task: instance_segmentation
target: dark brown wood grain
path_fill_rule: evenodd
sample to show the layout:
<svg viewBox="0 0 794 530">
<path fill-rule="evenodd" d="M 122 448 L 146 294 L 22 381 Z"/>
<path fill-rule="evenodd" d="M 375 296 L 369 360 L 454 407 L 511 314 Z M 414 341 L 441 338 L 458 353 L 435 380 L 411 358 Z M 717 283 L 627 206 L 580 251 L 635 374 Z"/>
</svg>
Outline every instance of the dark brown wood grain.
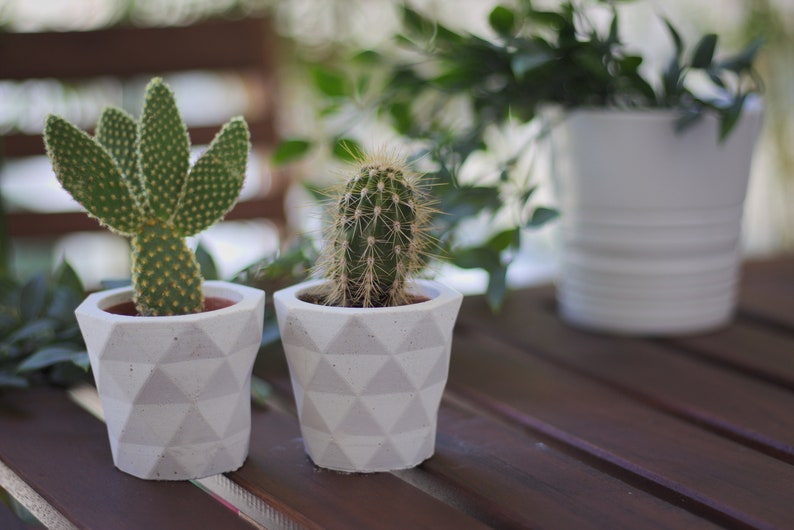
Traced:
<svg viewBox="0 0 794 530">
<path fill-rule="evenodd" d="M 346 474 L 320 469 L 313 465 L 305 453 L 296 421 L 293 417 L 270 412 L 265 415 L 261 411 L 253 417 L 252 443 L 248 460 L 243 468 L 229 475 L 230 479 L 253 493 L 290 519 L 308 528 L 325 529 L 435 529 L 439 528 L 472 529 L 488 528 L 475 518 L 427 494 L 389 473 L 367 474 Z"/>
<path fill-rule="evenodd" d="M 447 399 L 440 410 L 438 442 L 435 455 L 418 468 L 405 472 L 414 481 L 433 491 L 443 491 L 450 501 L 473 513 L 495 528 L 574 528 L 579 529 L 612 528 L 717 528 L 714 524 L 597 469 L 557 448 L 554 441 L 522 429 L 506 426 L 474 410 L 468 410 Z"/>
<path fill-rule="evenodd" d="M 0 460 L 67 519 L 80 528 L 130 530 L 149 528 L 190 529 L 201 528 L 250 529 L 251 525 L 239 518 L 237 514 L 216 501 L 189 482 L 167 482 L 145 481 L 120 472 L 113 465 L 105 426 L 69 400 L 62 390 L 43 388 L 26 391 L 16 391 L 0 396 Z"/>
<path fill-rule="evenodd" d="M 780 305 L 778 293 L 786 293 L 794 277 L 788 257 L 774 262 L 749 263 L 737 320 L 725 329 L 701 335 L 665 339 L 637 338 L 590 333 L 567 326 L 557 317 L 552 286 L 515 292 L 501 314 L 491 315 L 481 297 L 465 299 L 455 333 L 449 381 L 441 406 L 435 456 L 414 469 L 369 475 L 351 475 L 317 469 L 305 454 L 294 407 L 286 360 L 279 344 L 261 350 L 254 372 L 274 387 L 268 407 L 255 409 L 250 454 L 245 466 L 226 477 L 251 494 L 287 526 L 314 529 L 494 528 L 505 529 L 641 529 L 749 528 L 787 530 L 794 527 L 794 397 L 791 358 L 794 353 L 794 326 L 788 327 L 789 306 Z M 247 525 L 210 496 L 187 483 L 153 483 L 132 478 L 112 468 L 104 426 L 68 401 L 60 390 L 44 389 L 0 396 L 0 459 L 80 528 L 233 528 Z"/>
<path fill-rule="evenodd" d="M 546 435 L 580 452 L 585 457 L 613 465 L 617 474 L 631 481 L 644 481 L 647 490 L 680 502 L 697 513 L 718 523 L 763 528 L 786 528 L 794 525 L 794 512 L 789 508 L 794 500 L 794 467 L 649 406 L 646 402 L 603 383 L 563 368 L 496 339 L 462 331 L 458 336 L 450 376 L 450 390 L 509 422 Z"/>
<path fill-rule="evenodd" d="M 790 332 L 794 332 L 794 255 L 785 255 L 774 259 L 753 261 L 746 264 L 742 272 L 741 295 L 739 311 L 742 315 L 772 324 Z"/>
<path fill-rule="evenodd" d="M 602 382 L 656 409 L 669 412 L 691 422 L 702 425 L 794 464 L 794 393 L 748 375 L 691 357 L 665 342 L 579 331 L 564 324 L 556 314 L 550 291 L 539 290 L 513 297 L 498 319 L 488 315 L 475 300 L 471 301 L 474 308 L 461 318 L 461 323 L 473 328 L 472 332 L 496 337 L 508 344 Z M 719 347 L 726 351 L 733 351 L 735 356 L 752 356 L 755 346 L 725 340 Z M 526 332 L 515 332 L 526 327 Z"/>
<path fill-rule="evenodd" d="M 178 27 L 122 27 L 80 32 L 0 33 L 0 79 L 16 79 L 54 77 L 69 79 L 105 75 L 123 77 L 148 71 L 152 73 L 204 68 L 229 69 L 245 68 L 258 63 L 264 66 L 272 66 L 272 55 L 267 50 L 274 42 L 261 40 L 262 26 L 268 22 L 260 18 L 218 20 Z M 90 57 L 90 61 L 80 59 Z"/>
</svg>

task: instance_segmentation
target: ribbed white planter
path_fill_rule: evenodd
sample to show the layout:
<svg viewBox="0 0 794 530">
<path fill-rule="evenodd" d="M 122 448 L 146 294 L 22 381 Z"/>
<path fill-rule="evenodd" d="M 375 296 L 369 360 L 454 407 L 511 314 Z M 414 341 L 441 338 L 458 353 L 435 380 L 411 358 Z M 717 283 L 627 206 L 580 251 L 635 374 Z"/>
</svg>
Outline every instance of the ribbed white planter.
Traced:
<svg viewBox="0 0 794 530">
<path fill-rule="evenodd" d="M 718 120 L 711 115 L 678 135 L 673 130 L 675 115 L 668 111 L 574 110 L 553 129 L 552 140 L 555 181 L 561 210 L 562 240 L 560 270 L 557 286 L 559 310 L 565 321 L 587 328 L 610 332 L 651 335 L 666 335 L 702 332 L 724 325 L 731 319 L 735 305 L 739 266 L 739 245 L 743 208 L 753 150 L 760 124 L 761 111 L 747 111 L 725 143 L 718 143 Z"/>
<path fill-rule="evenodd" d="M 126 316 L 111 313 L 104 310 L 131 299 L 131 288 L 115 289 L 92 294 L 77 308 L 76 315 L 86 343 L 95 380 L 105 415 L 114 463 L 122 471 L 143 479 L 186 480 L 234 470 L 242 465 L 247 456 L 250 436 L 250 381 L 253 364 L 261 342 L 265 293 L 259 290 L 230 283 L 209 281 L 204 284 L 204 296 L 230 299 L 234 304 L 225 308 L 192 315 L 161 317 Z"/>
<path fill-rule="evenodd" d="M 344 308 L 319 305 L 301 300 L 300 296 L 318 287 L 322 280 L 299 284 L 275 293 L 274 299 L 282 341 L 287 357 L 305 448 L 312 460 L 320 467 L 347 472 L 372 472 L 402 469 L 416 466 L 434 453 L 438 407 L 447 380 L 453 327 L 463 298 L 460 293 L 437 282 L 416 281 L 414 293 L 429 299 L 421 303 L 389 308 Z"/>
</svg>

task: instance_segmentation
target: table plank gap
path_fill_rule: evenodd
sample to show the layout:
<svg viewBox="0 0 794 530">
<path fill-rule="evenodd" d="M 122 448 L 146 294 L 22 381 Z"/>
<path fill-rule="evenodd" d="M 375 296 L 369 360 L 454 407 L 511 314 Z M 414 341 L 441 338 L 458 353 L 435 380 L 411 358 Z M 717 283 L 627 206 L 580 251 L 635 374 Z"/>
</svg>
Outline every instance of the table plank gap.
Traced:
<svg viewBox="0 0 794 530">
<path fill-rule="evenodd" d="M 553 302 L 541 294 L 542 298 L 526 297 L 512 301 L 508 311 L 498 319 L 479 312 L 477 318 L 465 317 L 460 325 L 471 328 L 471 333 L 481 335 L 538 358 L 623 393 L 625 397 L 707 429 L 790 464 L 794 464 L 794 420 L 788 410 L 794 410 L 794 392 L 769 385 L 745 374 L 680 354 L 678 350 L 663 342 L 598 334 L 576 330 L 563 324 L 552 309 Z M 517 334 L 510 331 L 531 324 L 532 333 Z"/>
<path fill-rule="evenodd" d="M 789 391 L 794 391 L 794 333 L 782 333 L 767 326 L 760 326 L 741 315 L 736 321 L 726 328 L 710 333 L 686 337 L 670 338 L 663 341 L 674 347 L 678 352 L 692 356 L 703 362 L 710 363 L 762 381 Z"/>
<path fill-rule="evenodd" d="M 561 367 L 492 338 L 461 332 L 456 343 L 451 372 L 451 389 L 510 421 L 529 427 L 621 468 L 627 472 L 652 481 L 694 503 L 737 524 L 767 528 L 794 526 L 794 513 L 783 507 L 794 501 L 794 491 L 789 487 L 794 481 L 794 467 L 757 452 L 637 401 L 604 384 Z M 764 496 L 754 497 L 752 491 L 765 491 Z"/>
<path fill-rule="evenodd" d="M 190 483 L 146 481 L 130 476 L 116 469 L 113 464 L 105 426 L 69 399 L 63 390 L 52 388 L 37 388 L 0 395 L 0 433 L 14 433 L 14 436 L 0 436 L 0 460 L 68 521 L 79 527 L 124 529 L 151 528 L 189 528 L 206 527 L 251 529 L 250 524 Z M 102 492 L 102 503 L 85 502 L 96 496 L 97 492 Z"/>
<path fill-rule="evenodd" d="M 412 486 L 394 475 L 387 473 L 368 474 L 346 474 L 316 468 L 306 455 L 297 423 L 293 417 L 273 411 L 256 410 L 253 415 L 252 444 L 247 462 L 240 470 L 227 474 L 228 478 L 303 527 L 310 529 L 330 529 L 369 528 L 374 529 L 431 528 L 445 527 L 475 530 L 488 527 L 476 519 Z"/>
<path fill-rule="evenodd" d="M 556 441 L 523 428 L 498 421 L 454 392 L 447 392 L 439 415 L 439 432 L 435 456 L 416 468 L 400 472 L 400 476 L 430 492 L 455 498 L 454 502 L 469 510 L 478 510 L 480 519 L 497 528 L 715 528 L 726 521 L 719 517 L 710 520 L 701 513 L 693 513 L 690 506 L 680 506 L 671 495 L 669 499 L 662 498 L 659 491 L 646 491 L 647 484 L 625 482 L 625 473 L 607 474 L 602 468 L 590 466 L 580 456 L 558 449 Z"/>
</svg>

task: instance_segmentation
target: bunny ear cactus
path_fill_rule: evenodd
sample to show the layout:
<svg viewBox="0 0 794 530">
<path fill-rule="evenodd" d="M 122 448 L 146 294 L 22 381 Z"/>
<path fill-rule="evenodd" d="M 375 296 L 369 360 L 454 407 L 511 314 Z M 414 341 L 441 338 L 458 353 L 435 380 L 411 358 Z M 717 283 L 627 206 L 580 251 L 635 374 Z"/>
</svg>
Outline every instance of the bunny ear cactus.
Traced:
<svg viewBox="0 0 794 530">
<path fill-rule="evenodd" d="M 238 116 L 226 123 L 191 169 L 189 157 L 190 144 L 186 127 L 179 115 L 173 93 L 161 79 L 155 78 L 148 84 L 140 124 L 123 111 L 111 107 L 102 112 L 93 138 L 59 116 L 48 115 L 44 132 L 44 139 L 55 174 L 63 187 L 94 217 L 113 232 L 131 239 L 134 299 L 139 315 L 158 316 L 198 313 L 203 309 L 202 277 L 194 254 L 187 246 L 184 238 L 198 233 L 221 219 L 236 201 L 243 182 L 250 143 L 247 123 Z"/>
<path fill-rule="evenodd" d="M 383 152 L 376 155 L 361 157 L 353 171 L 330 201 L 330 213 L 326 236 L 326 245 L 318 265 L 330 282 L 330 289 L 323 302 L 327 305 L 358 307 L 388 307 L 411 303 L 411 297 L 406 284 L 407 279 L 424 267 L 430 238 L 427 232 L 427 225 L 433 212 L 428 192 L 420 185 L 419 176 L 411 172 L 396 154 Z"/>
</svg>

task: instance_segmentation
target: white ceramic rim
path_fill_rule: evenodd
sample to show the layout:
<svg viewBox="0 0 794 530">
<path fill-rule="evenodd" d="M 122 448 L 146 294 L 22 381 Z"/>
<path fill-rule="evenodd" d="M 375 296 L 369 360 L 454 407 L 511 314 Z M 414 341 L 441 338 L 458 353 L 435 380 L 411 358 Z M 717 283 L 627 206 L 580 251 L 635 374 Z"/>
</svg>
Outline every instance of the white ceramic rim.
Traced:
<svg viewBox="0 0 794 530">
<path fill-rule="evenodd" d="M 183 315 L 148 317 L 121 315 L 104 310 L 115 305 L 131 301 L 133 289 L 129 286 L 100 291 L 89 295 L 77 308 L 76 312 L 96 316 L 100 315 L 104 319 L 119 322 L 134 322 L 146 325 L 160 323 L 166 318 L 174 322 L 186 322 L 198 320 L 205 318 L 209 315 L 223 314 L 255 309 L 260 299 L 265 295 L 263 291 L 255 288 L 224 281 L 213 280 L 203 282 L 203 289 L 205 296 L 224 298 L 235 302 L 230 306 L 207 312 Z"/>
<path fill-rule="evenodd" d="M 304 309 L 313 308 L 318 312 L 327 312 L 366 313 L 374 311 L 381 312 L 411 312 L 419 310 L 431 310 L 436 306 L 441 305 L 462 296 L 458 291 L 437 281 L 420 279 L 409 282 L 409 292 L 415 295 L 427 297 L 426 301 L 398 306 L 364 308 L 356 307 L 343 307 L 322 305 L 304 301 L 299 298 L 300 294 L 315 288 L 328 282 L 326 279 L 319 279 L 306 281 L 275 292 L 273 296 L 274 300 L 303 307 Z"/>
</svg>

